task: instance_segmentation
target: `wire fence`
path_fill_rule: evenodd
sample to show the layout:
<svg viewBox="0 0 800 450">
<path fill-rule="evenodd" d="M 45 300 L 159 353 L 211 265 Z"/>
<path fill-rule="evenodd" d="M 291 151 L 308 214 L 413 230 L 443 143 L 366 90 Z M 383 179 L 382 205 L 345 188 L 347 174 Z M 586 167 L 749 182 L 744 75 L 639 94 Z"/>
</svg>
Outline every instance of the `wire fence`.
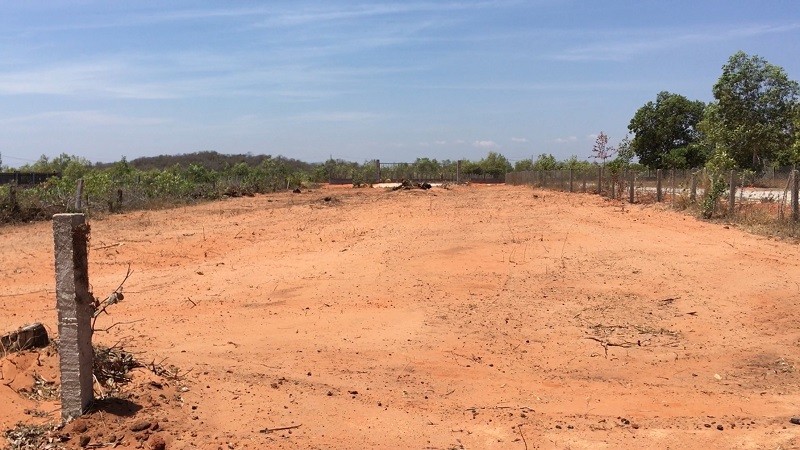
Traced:
<svg viewBox="0 0 800 450">
<path fill-rule="evenodd" d="M 571 169 L 544 171 L 519 171 L 506 174 L 506 183 L 514 185 L 530 185 L 541 188 L 569 192 L 593 193 L 631 203 L 669 203 L 674 207 L 682 209 L 694 206 L 703 201 L 710 188 L 710 178 L 705 170 L 676 170 L 628 171 L 612 172 L 602 167 L 587 169 Z M 751 218 L 755 216 L 781 221 L 789 220 L 794 223 L 800 222 L 800 210 L 798 206 L 798 184 L 800 177 L 796 169 L 772 170 L 759 175 L 749 171 L 730 171 L 727 175 L 726 189 L 713 206 L 712 216 Z"/>
</svg>

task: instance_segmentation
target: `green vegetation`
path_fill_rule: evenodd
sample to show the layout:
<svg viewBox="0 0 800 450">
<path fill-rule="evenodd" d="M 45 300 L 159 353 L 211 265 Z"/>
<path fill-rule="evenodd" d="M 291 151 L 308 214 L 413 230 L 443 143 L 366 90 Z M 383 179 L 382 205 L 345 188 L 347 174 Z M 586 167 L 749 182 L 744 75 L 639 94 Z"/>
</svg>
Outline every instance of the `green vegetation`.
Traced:
<svg viewBox="0 0 800 450">
<path fill-rule="evenodd" d="M 183 155 L 148 157 L 129 161 L 124 157 L 116 163 L 95 165 L 83 158 L 66 154 L 51 158 L 43 156 L 33 163 L 16 169 L 21 172 L 55 172 L 61 174 L 41 184 L 16 188 L 12 193 L 10 185 L 0 185 L 0 222 L 36 220 L 48 219 L 53 213 L 74 210 L 77 180 L 83 180 L 82 209 L 91 213 L 111 213 L 126 210 L 160 207 L 216 199 L 227 196 L 251 195 L 301 187 L 334 180 L 350 182 L 359 186 L 379 181 L 375 161 L 360 163 L 331 159 L 323 163 L 308 163 L 280 156 L 258 155 L 224 155 L 210 151 Z M 457 161 L 419 158 L 415 162 L 381 166 L 380 180 L 456 180 Z M 476 162 L 462 161 L 462 174 L 466 180 L 471 176 L 489 179 L 500 179 L 513 167 L 502 154 L 490 152 L 486 157 Z"/>
<path fill-rule="evenodd" d="M 738 52 L 730 58 L 713 90 L 714 100 L 706 110 L 700 127 L 708 143 L 714 150 L 727 152 L 740 168 L 758 170 L 772 163 L 780 165 L 789 163 L 788 151 L 793 145 L 793 119 L 796 113 L 799 88 L 797 82 L 789 80 L 784 70 L 769 63 L 759 56 L 749 56 L 743 52 Z"/>
<path fill-rule="evenodd" d="M 705 105 L 702 101 L 691 101 L 684 96 L 663 91 L 657 95 L 655 102 L 648 102 L 636 112 L 628 127 L 635 137 L 630 141 L 630 148 L 642 164 L 652 168 L 685 168 L 698 167 L 704 163 L 706 156 L 700 143 L 701 136 L 697 126 L 703 116 Z"/>
<path fill-rule="evenodd" d="M 715 100 L 706 106 L 701 101 L 692 101 L 681 95 L 667 92 L 658 93 L 655 102 L 648 102 L 637 111 L 627 127 L 634 135 L 630 145 L 640 162 L 650 168 L 684 168 L 701 167 L 717 155 L 716 162 L 729 157 L 738 169 L 760 172 L 767 168 L 791 165 L 796 166 L 800 161 L 800 105 L 798 101 L 800 86 L 796 81 L 790 80 L 782 68 L 771 64 L 763 58 L 739 51 L 730 57 L 722 69 L 722 74 L 711 90 Z"/>
</svg>

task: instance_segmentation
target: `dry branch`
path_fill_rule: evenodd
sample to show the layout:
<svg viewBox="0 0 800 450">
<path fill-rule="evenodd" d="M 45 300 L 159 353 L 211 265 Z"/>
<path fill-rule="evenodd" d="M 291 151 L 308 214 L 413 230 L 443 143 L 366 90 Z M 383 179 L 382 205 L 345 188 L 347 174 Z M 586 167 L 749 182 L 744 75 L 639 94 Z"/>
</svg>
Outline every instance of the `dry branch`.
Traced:
<svg viewBox="0 0 800 450">
<path fill-rule="evenodd" d="M 302 426 L 302 424 L 298 424 L 296 425 L 286 426 L 270 428 L 265 428 L 261 430 L 258 431 L 261 433 L 271 433 L 277 431 L 281 431 L 294 429 L 298 428 Z"/>
<path fill-rule="evenodd" d="M 586 336 L 585 339 L 593 340 L 600 343 L 604 350 L 606 360 L 608 357 L 608 347 L 616 347 L 629 348 L 637 344 L 635 343 L 625 341 L 621 343 L 617 343 L 591 336 Z"/>
</svg>

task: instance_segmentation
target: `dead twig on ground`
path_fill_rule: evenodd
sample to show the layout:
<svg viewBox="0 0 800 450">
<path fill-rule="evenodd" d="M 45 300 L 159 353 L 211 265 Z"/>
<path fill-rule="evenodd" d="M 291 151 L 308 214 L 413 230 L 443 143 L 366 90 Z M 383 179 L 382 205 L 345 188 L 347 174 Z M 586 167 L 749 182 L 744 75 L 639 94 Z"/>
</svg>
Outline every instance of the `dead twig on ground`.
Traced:
<svg viewBox="0 0 800 450">
<path fill-rule="evenodd" d="M 671 303 L 681 298 L 682 297 L 676 296 L 678 297 L 671 297 L 660 300 L 659 299 L 659 303 L 661 303 L 664 305 L 670 304 Z"/>
<path fill-rule="evenodd" d="M 261 430 L 258 431 L 261 433 L 271 433 L 277 431 L 282 431 L 294 429 L 298 428 L 302 426 L 302 424 L 298 424 L 296 425 L 286 426 L 270 428 L 265 428 Z"/>
<path fill-rule="evenodd" d="M 527 442 L 524 435 L 522 431 L 522 424 L 519 424 L 517 427 L 519 433 L 523 441 L 525 450 L 528 450 L 528 447 Z"/>
<path fill-rule="evenodd" d="M 31 291 L 18 293 L 6 294 L 0 294 L 0 297 L 12 297 L 26 295 L 32 294 L 36 293 L 47 292 L 47 289 L 39 289 L 41 290 L 37 290 Z"/>
<path fill-rule="evenodd" d="M 608 347 L 614 347 L 629 348 L 637 344 L 635 343 L 627 342 L 617 343 L 591 336 L 587 336 L 583 338 L 585 339 L 593 340 L 600 343 L 604 350 L 606 360 L 608 357 Z"/>
<path fill-rule="evenodd" d="M 119 242 L 117 243 L 106 245 L 95 247 L 91 250 L 99 250 L 111 248 L 121 246 L 125 244 L 123 242 Z"/>
</svg>

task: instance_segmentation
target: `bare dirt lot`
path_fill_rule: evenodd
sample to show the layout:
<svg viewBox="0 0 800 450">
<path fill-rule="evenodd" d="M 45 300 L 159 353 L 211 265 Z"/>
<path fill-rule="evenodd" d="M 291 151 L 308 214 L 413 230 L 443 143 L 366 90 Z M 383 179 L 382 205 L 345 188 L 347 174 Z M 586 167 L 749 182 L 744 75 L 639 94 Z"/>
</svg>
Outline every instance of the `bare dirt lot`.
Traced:
<svg viewBox="0 0 800 450">
<path fill-rule="evenodd" d="M 383 189 L 325 188 L 308 192 L 234 199 L 171 210 L 136 212 L 91 220 L 90 280 L 96 296 L 104 297 L 120 283 L 129 264 L 134 273 L 124 285 L 125 299 L 99 320 L 97 329 L 125 322 L 95 336 L 95 341 L 110 346 L 120 342 L 142 362 L 164 361 L 181 369 L 181 379 L 161 379 L 146 369 L 135 369 L 134 382 L 124 387 L 124 400 L 106 402 L 79 424 L 65 427 L 65 446 L 77 447 L 80 435 L 89 436 L 91 445 L 115 442 L 119 448 L 153 447 L 156 434 L 170 448 L 395 448 L 444 449 L 509 448 L 800 448 L 800 427 L 788 421 L 800 412 L 800 247 L 651 206 L 624 205 L 588 195 L 558 193 L 501 185 L 391 192 Z M 37 320 L 56 332 L 51 223 L 0 227 L 0 333 Z M 8 429 L 18 422 L 37 423 L 58 419 L 58 400 L 31 399 L 16 392 L 42 377 L 57 377 L 57 358 L 45 350 L 1 359 L 0 428 Z M 150 423 L 150 439 L 129 428 L 142 419 Z"/>
</svg>

